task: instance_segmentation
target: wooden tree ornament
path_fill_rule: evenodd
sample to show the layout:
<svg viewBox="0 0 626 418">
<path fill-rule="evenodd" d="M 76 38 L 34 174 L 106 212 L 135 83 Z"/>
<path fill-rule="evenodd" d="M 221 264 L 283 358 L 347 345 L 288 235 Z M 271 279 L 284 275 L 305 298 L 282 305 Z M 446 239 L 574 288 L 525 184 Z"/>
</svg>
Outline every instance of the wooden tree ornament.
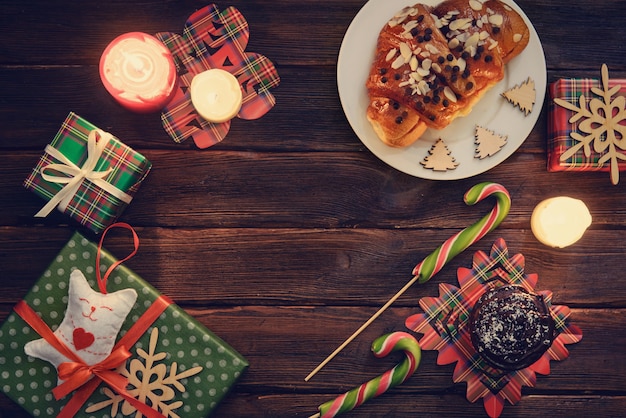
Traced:
<svg viewBox="0 0 626 418">
<path fill-rule="evenodd" d="M 475 130 L 476 158 L 483 159 L 494 155 L 507 143 L 507 136 L 499 135 L 493 131 L 477 125 Z"/>
<path fill-rule="evenodd" d="M 423 161 L 419 162 L 426 168 L 435 170 L 433 171 L 446 171 L 455 169 L 459 164 L 451 154 L 451 152 L 440 137 L 431 148 L 429 151 L 429 155 L 425 157 Z"/>
<path fill-rule="evenodd" d="M 525 81 L 501 94 L 505 99 L 525 113 L 526 117 L 532 110 L 536 99 L 535 84 L 533 79 L 529 78 Z"/>
</svg>

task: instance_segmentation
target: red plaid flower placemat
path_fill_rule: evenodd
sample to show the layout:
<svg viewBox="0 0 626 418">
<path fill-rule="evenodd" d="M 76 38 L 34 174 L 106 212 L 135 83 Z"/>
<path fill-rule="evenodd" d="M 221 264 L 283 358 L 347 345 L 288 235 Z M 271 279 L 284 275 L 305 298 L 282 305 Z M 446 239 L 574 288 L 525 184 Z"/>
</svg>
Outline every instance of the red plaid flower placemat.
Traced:
<svg viewBox="0 0 626 418">
<path fill-rule="evenodd" d="M 242 107 L 237 117 L 248 120 L 259 118 L 268 112 L 275 104 L 275 99 L 269 90 L 280 83 L 280 78 L 272 62 L 263 55 L 252 52 L 245 52 L 249 38 L 248 23 L 240 12 L 234 7 L 230 7 L 221 12 L 214 3 L 199 10 L 190 16 L 184 27 L 182 35 L 166 32 L 157 33 L 156 37 L 172 52 L 179 77 L 178 89 L 175 96 L 162 112 L 161 117 L 164 128 L 173 140 L 180 143 L 191 138 L 199 148 L 209 147 L 223 140 L 229 131 L 231 122 L 211 123 L 200 116 L 191 103 L 190 85 L 194 76 L 209 69 L 218 68 L 229 72 L 237 78 L 242 88 L 243 96 Z"/>
<path fill-rule="evenodd" d="M 453 381 L 457 383 L 463 381 L 467 383 L 466 398 L 473 403 L 482 397 L 486 411 L 490 417 L 498 417 L 502 411 L 506 400 L 513 405 L 520 400 L 522 386 L 534 386 L 536 382 L 536 372 L 547 376 L 550 372 L 550 360 L 564 360 L 570 354 L 564 345 L 575 343 L 582 339 L 582 331 L 576 326 L 569 323 L 570 309 L 566 306 L 552 305 L 552 291 L 533 291 L 538 279 L 537 274 L 524 274 L 525 260 L 522 254 L 516 254 L 510 257 L 504 239 L 497 239 L 493 245 L 489 256 L 480 250 L 474 254 L 472 269 L 459 268 L 457 274 L 460 288 L 450 284 L 439 284 L 439 297 L 423 297 L 419 303 L 424 312 L 410 316 L 406 321 L 406 327 L 424 336 L 419 341 L 422 350 L 439 350 L 437 362 L 440 366 L 457 362 L 453 374 Z M 468 328 L 468 320 L 474 305 L 481 295 L 492 288 L 508 284 L 523 286 L 527 290 L 542 295 L 555 321 L 557 336 L 549 349 L 539 360 L 529 367 L 517 371 L 507 372 L 491 367 L 478 355 L 473 346 Z"/>
</svg>

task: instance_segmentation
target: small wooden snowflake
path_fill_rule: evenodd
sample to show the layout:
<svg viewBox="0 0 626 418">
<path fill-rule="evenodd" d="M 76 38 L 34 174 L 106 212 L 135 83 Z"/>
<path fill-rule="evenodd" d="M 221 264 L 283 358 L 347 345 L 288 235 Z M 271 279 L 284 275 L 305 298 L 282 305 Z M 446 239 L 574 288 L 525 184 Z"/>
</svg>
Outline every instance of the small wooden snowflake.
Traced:
<svg viewBox="0 0 626 418">
<path fill-rule="evenodd" d="M 419 162 L 426 168 L 436 171 L 446 171 L 455 169 L 459 164 L 451 154 L 451 152 L 440 137 L 428 151 L 429 155 L 425 157 L 423 161 Z"/>
<path fill-rule="evenodd" d="M 531 112 L 536 99 L 535 84 L 533 79 L 529 78 L 526 81 L 502 93 L 503 97 L 512 104 L 524 112 L 526 116 Z"/>
<path fill-rule="evenodd" d="M 168 367 L 164 361 L 168 358 L 168 353 L 156 351 L 159 335 L 159 329 L 155 326 L 150 333 L 148 352 L 138 347 L 136 355 L 144 359 L 135 358 L 130 361 L 126 369 L 121 368 L 121 374 L 127 378 L 129 384 L 128 393 L 143 403 L 149 400 L 148 404 L 166 418 L 176 418 L 180 416 L 174 411 L 184 405 L 182 401 L 173 401 L 175 389 L 182 393 L 186 391 L 185 383 L 188 378 L 201 372 L 204 367 L 200 366 L 179 370 L 177 362 L 173 361 Z M 118 416 L 118 413 L 124 416 L 132 415 L 139 416 L 144 416 L 122 396 L 105 387 L 102 392 L 108 399 L 90 406 L 86 410 L 89 414 L 110 407 L 110 416 Z"/>
<path fill-rule="evenodd" d="M 580 132 L 572 131 L 569 136 L 578 142 L 560 156 L 560 160 L 564 161 L 570 158 L 582 148 L 586 157 L 590 157 L 592 145 L 595 152 L 602 155 L 597 162 L 601 167 L 605 162 L 610 161 L 611 182 L 615 185 L 619 182 L 619 171 L 618 160 L 626 160 L 626 156 L 617 150 L 626 151 L 626 98 L 622 96 L 613 97 L 621 90 L 620 84 L 609 89 L 609 78 L 607 65 L 603 64 L 601 70 L 603 89 L 592 87 L 591 92 L 598 96 L 590 100 L 588 106 L 585 96 L 581 94 L 578 107 L 562 99 L 554 98 L 556 104 L 574 112 L 568 122 L 573 123 L 581 120 L 577 128 Z"/>
<path fill-rule="evenodd" d="M 476 126 L 475 135 L 476 153 L 475 157 L 481 159 L 492 156 L 498 152 L 507 143 L 507 136 L 499 135 L 492 131 L 480 126 Z"/>
</svg>

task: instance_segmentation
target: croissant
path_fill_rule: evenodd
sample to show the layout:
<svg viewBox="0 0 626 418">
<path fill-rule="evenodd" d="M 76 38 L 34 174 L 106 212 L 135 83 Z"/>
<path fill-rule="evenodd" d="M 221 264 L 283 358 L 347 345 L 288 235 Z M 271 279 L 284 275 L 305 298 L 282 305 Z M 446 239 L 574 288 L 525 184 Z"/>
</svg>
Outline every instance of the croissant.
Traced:
<svg viewBox="0 0 626 418">
<path fill-rule="evenodd" d="M 370 101 L 367 111 L 367 117 L 375 132 L 385 144 L 395 147 L 405 147 L 417 140 L 428 128 L 443 129 L 457 117 L 467 115 L 478 100 L 492 87 L 504 78 L 504 65 L 521 53 L 529 42 L 530 32 L 522 17 L 512 8 L 498 0 L 446 0 L 434 8 L 421 4 L 405 7 L 387 22 L 379 34 L 375 58 L 366 85 Z"/>
</svg>

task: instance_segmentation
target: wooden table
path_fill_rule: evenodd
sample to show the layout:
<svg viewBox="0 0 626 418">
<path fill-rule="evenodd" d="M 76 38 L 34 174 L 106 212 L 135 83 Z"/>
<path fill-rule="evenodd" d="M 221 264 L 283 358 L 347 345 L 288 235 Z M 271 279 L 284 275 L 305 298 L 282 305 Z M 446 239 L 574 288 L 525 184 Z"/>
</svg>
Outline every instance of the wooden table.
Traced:
<svg viewBox="0 0 626 418">
<path fill-rule="evenodd" d="M 439 283 L 455 283 L 457 267 L 470 267 L 474 251 L 488 251 L 496 237 L 505 238 L 511 252 L 525 254 L 527 272 L 539 273 L 538 289 L 554 291 L 554 303 L 572 307 L 571 320 L 585 332 L 581 343 L 569 346 L 571 356 L 564 362 L 552 362 L 550 376 L 539 376 L 535 388 L 524 387 L 520 403 L 505 406 L 503 416 L 623 416 L 626 405 L 626 329 L 626 265 L 623 239 L 626 228 L 626 179 L 612 187 L 607 173 L 547 173 L 546 166 L 547 113 L 545 106 L 535 128 L 517 152 L 497 167 L 475 177 L 454 181 L 433 181 L 408 176 L 382 162 L 368 150 L 350 128 L 341 107 L 336 84 L 336 62 L 343 34 L 365 0 L 248 0 L 217 4 L 221 9 L 235 5 L 249 21 L 251 35 L 248 50 L 264 54 L 276 64 L 282 84 L 274 90 L 278 105 L 257 121 L 236 120 L 224 142 L 202 151 L 191 143 L 175 144 L 162 129 L 158 114 L 138 115 L 120 108 L 102 87 L 97 68 L 101 52 L 116 35 L 131 31 L 180 33 L 187 16 L 206 3 L 195 1 L 81 1 L 4 0 L 0 6 L 0 77 L 3 86 L 0 101 L 0 184 L 2 192 L 0 212 L 0 320 L 4 320 L 76 229 L 62 214 L 56 212 L 43 221 L 32 218 L 43 202 L 21 185 L 69 111 L 73 111 L 119 137 L 154 163 L 154 169 L 121 219 L 134 225 L 142 243 L 138 254 L 126 264 L 228 342 L 250 361 L 251 367 L 214 414 L 219 417 L 308 417 L 324 402 L 391 367 L 399 358 L 375 359 L 369 349 L 372 340 L 387 332 L 405 330 L 404 318 L 419 311 L 418 299 L 437 295 Z M 626 78 L 625 30 L 626 4 L 620 0 L 519 0 L 518 4 L 533 22 L 545 50 L 549 83 L 561 77 L 599 77 L 601 63 L 608 63 L 612 78 Z M 511 192 L 513 206 L 503 225 L 455 259 L 427 284 L 414 286 L 308 383 L 303 378 L 411 278 L 411 268 L 450 236 L 488 212 L 491 202 L 468 208 L 462 201 L 464 192 L 479 181 L 498 181 Z M 404 384 L 352 412 L 349 416 L 486 416 L 481 401 L 471 404 L 465 398 L 465 385 L 452 383 L 452 366 L 437 366 L 436 352 L 426 351 L 416 374 Z M 579 243 L 565 249 L 552 249 L 540 244 L 530 231 L 530 216 L 537 202 L 559 194 L 584 199 L 593 216 L 593 224 Z M 22 417 L 22 410 L 4 395 L 0 396 L 0 417 Z M 114 253 L 124 253 L 126 240 L 114 235 L 106 246 Z"/>
</svg>

